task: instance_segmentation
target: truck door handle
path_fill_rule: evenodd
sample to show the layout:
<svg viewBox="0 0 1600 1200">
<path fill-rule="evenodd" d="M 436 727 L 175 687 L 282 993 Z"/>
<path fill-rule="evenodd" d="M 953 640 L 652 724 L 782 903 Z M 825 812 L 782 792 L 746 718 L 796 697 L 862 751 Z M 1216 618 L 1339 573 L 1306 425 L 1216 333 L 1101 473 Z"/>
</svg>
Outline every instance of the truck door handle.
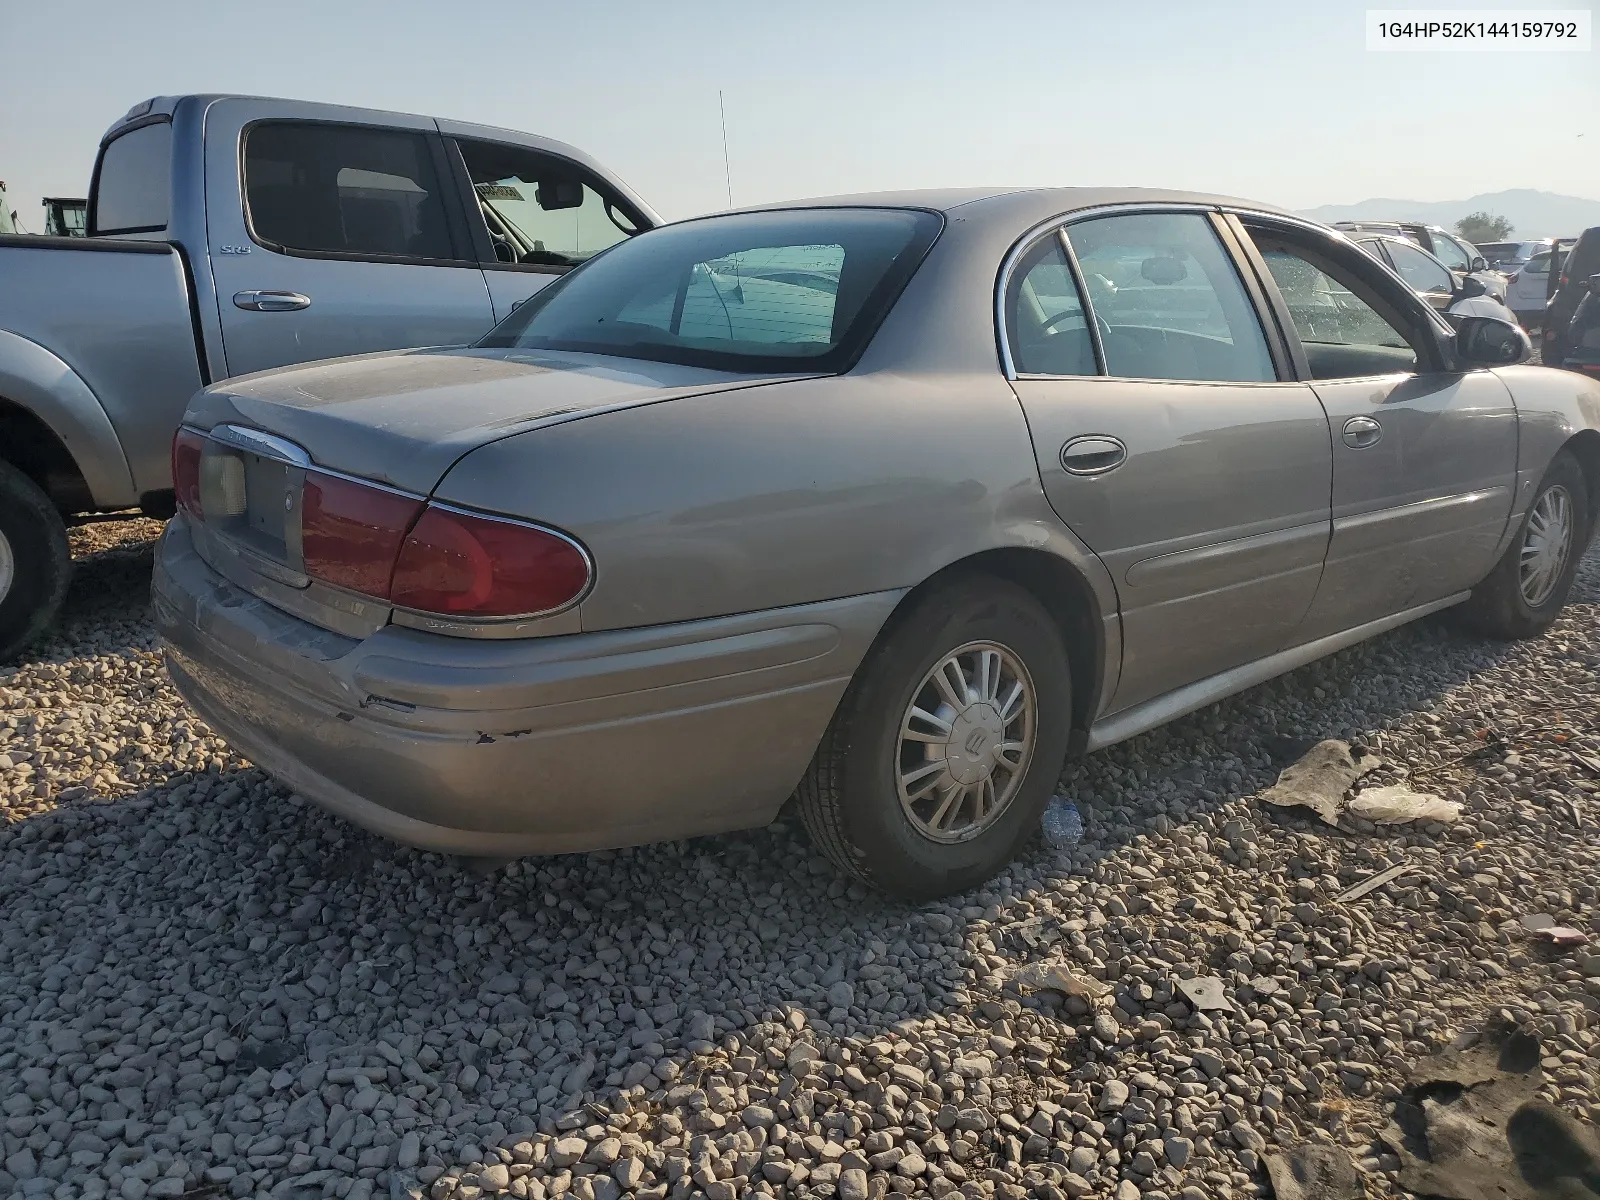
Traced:
<svg viewBox="0 0 1600 1200">
<path fill-rule="evenodd" d="M 235 306 L 244 310 L 264 312 L 278 312 L 302 310 L 310 306 L 312 300 L 307 296 L 297 292 L 277 290 L 249 290 L 237 292 L 232 299 Z"/>
<path fill-rule="evenodd" d="M 1127 459 L 1127 449 L 1119 439 L 1105 435 L 1086 435 L 1069 440 L 1061 449 L 1059 458 L 1062 468 L 1070 474 L 1081 476 L 1092 476 L 1106 473 L 1120 466 Z"/>
<path fill-rule="evenodd" d="M 1344 423 L 1342 436 L 1345 444 L 1353 448 L 1366 448 L 1377 444 L 1382 439 L 1382 427 L 1375 419 L 1364 416 L 1353 416 Z"/>
</svg>

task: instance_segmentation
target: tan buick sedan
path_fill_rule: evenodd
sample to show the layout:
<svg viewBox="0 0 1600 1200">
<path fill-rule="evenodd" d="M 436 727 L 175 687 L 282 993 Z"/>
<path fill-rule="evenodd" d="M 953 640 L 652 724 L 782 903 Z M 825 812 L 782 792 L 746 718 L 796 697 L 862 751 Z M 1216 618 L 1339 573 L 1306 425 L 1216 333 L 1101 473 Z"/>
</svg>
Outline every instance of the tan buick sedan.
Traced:
<svg viewBox="0 0 1600 1200">
<path fill-rule="evenodd" d="M 181 510 L 161 543 L 153 593 L 172 675 L 183 695 L 243 753 L 318 803 L 386 836 L 444 852 L 500 857 L 609 847 L 761 825 L 793 794 L 818 844 L 847 872 L 896 894 L 920 897 L 972 887 L 1003 865 L 1035 826 L 1067 754 L 1103 747 L 1398 624 L 1456 604 L 1495 636 L 1535 636 L 1559 614 L 1594 524 L 1600 488 L 1600 383 L 1527 365 L 1523 333 L 1486 316 L 1448 322 L 1340 233 L 1228 198 L 1133 190 L 1030 190 L 854 196 L 709 217 L 649 231 L 598 256 L 537 295 L 475 347 L 372 355 L 231 380 L 198 395 L 173 446 Z"/>
</svg>

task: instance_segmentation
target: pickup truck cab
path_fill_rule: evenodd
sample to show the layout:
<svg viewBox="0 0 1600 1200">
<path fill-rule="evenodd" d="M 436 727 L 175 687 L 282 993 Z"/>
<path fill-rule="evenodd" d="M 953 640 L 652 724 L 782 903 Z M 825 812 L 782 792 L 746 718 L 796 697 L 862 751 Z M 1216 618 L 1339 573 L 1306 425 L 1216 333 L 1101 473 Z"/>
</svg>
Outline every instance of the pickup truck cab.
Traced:
<svg viewBox="0 0 1600 1200">
<path fill-rule="evenodd" d="M 598 251 L 661 221 L 623 181 L 572 146 L 534 135 L 428 117 L 278 99 L 225 95 L 159 97 L 137 105 L 105 133 L 93 168 L 85 238 L 0 236 L 0 662 L 45 629 L 61 602 L 70 568 L 63 518 L 78 513 L 140 507 L 157 516 L 171 512 L 170 441 L 188 400 L 200 388 L 221 379 L 305 361 L 398 348 L 473 342 L 529 296 Z"/>
</svg>

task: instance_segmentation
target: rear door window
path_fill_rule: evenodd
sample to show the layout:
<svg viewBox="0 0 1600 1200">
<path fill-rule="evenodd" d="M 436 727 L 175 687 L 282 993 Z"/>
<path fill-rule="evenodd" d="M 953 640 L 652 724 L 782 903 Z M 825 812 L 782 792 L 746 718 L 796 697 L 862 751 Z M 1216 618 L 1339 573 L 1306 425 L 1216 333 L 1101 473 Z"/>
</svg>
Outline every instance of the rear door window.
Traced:
<svg viewBox="0 0 1600 1200">
<path fill-rule="evenodd" d="M 245 140 L 244 170 L 249 222 L 253 236 L 268 247 L 300 254 L 393 260 L 447 261 L 463 257 L 454 246 L 437 165 L 428 136 L 418 132 L 306 122 L 266 122 L 250 127 Z"/>
<path fill-rule="evenodd" d="M 1085 310 L 1058 236 L 1053 234 L 1036 243 L 1016 265 L 1007 288 L 1005 319 L 1014 369 L 1021 374 L 1064 375 L 1095 375 L 1097 368 Z"/>
<path fill-rule="evenodd" d="M 1190 213 L 1149 213 L 1094 218 L 1074 223 L 1067 228 L 1101 334 L 1107 373 L 1111 376 L 1224 382 L 1265 382 L 1277 378 L 1260 319 L 1231 261 L 1205 215 Z"/>
<path fill-rule="evenodd" d="M 163 121 L 137 128 L 116 138 L 105 146 L 100 159 L 94 192 L 92 231 L 99 236 L 165 230 L 169 222 L 171 178 L 171 124 Z"/>
</svg>

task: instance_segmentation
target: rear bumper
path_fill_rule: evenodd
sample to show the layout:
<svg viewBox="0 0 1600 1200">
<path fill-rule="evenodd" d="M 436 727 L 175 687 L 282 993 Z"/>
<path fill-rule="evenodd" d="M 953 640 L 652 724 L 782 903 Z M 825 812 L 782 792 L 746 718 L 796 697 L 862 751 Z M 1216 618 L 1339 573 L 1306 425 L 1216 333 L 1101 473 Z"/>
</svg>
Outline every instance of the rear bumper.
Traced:
<svg viewBox="0 0 1600 1200">
<path fill-rule="evenodd" d="M 487 641 L 447 637 L 390 626 L 358 642 L 299 620 L 226 581 L 199 558 L 182 518 L 170 523 L 156 554 L 152 603 L 172 679 L 183 697 L 242 754 L 325 808 L 393 840 L 443 852 L 501 856 L 568 852 L 630 845 L 759 825 L 770 820 L 798 782 L 851 676 L 902 592 L 897 591 L 662 627 L 520 640 Z"/>
</svg>

